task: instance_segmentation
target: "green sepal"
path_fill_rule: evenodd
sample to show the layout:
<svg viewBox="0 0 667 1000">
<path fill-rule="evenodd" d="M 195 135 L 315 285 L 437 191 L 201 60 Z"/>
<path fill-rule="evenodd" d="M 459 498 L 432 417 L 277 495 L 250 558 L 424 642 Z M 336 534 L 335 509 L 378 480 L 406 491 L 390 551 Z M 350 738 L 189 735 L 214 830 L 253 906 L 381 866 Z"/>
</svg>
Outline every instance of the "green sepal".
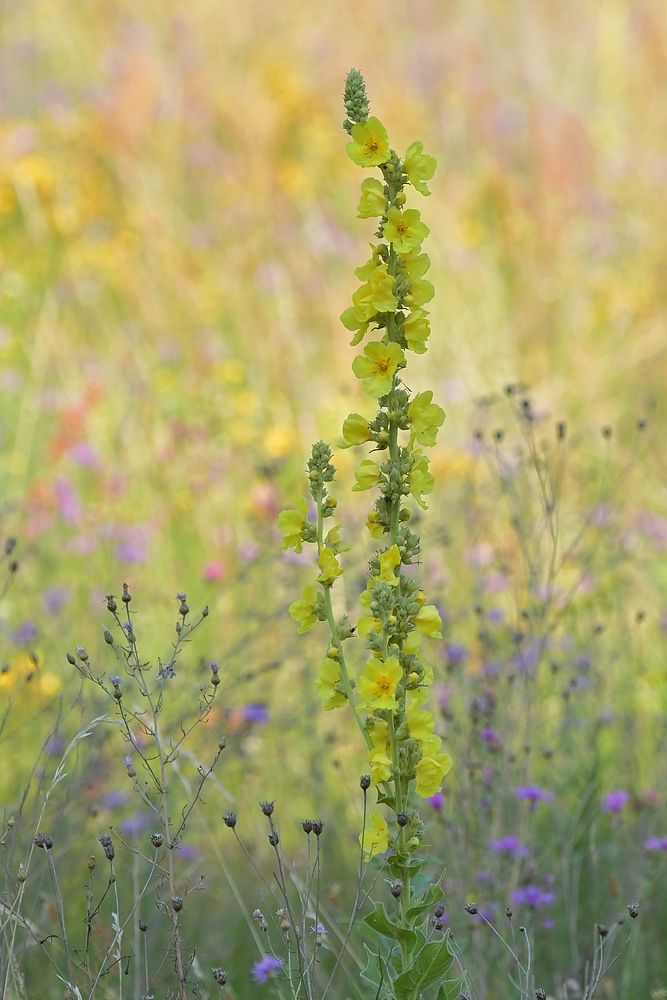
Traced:
<svg viewBox="0 0 667 1000">
<path fill-rule="evenodd" d="M 465 977 L 462 976 L 457 979 L 443 982 L 440 987 L 437 995 L 436 1000 L 458 1000 L 465 982 Z"/>
<path fill-rule="evenodd" d="M 439 885 L 431 884 L 420 898 L 419 902 L 415 902 L 407 911 L 406 916 L 408 920 L 412 920 L 421 914 L 426 910 L 430 908 L 442 898 L 443 892 Z"/>
<path fill-rule="evenodd" d="M 405 972 L 398 976 L 393 985 L 397 1000 L 418 1000 L 420 994 L 445 976 L 451 967 L 454 957 L 451 953 L 448 946 L 448 931 L 441 941 L 427 944 L 417 954 L 411 967 Z"/>
</svg>

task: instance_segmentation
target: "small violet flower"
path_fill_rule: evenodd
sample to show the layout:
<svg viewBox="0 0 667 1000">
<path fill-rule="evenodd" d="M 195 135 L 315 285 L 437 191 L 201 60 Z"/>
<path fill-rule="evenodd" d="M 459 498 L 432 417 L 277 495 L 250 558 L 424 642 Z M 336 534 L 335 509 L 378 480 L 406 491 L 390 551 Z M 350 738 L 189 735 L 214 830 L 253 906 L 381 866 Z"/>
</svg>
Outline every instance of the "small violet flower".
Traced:
<svg viewBox="0 0 667 1000">
<path fill-rule="evenodd" d="M 617 790 L 611 792 L 606 796 L 601 805 L 601 811 L 619 814 L 625 807 L 629 800 L 629 794 L 623 790 Z"/>
<path fill-rule="evenodd" d="M 555 897 L 552 892 L 546 892 L 537 886 L 527 886 L 514 891 L 511 896 L 512 902 L 518 905 L 526 905 L 536 909 L 553 903 Z"/>
<path fill-rule="evenodd" d="M 505 854 L 511 857 L 518 856 L 523 857 L 527 857 L 529 853 L 527 847 L 520 843 L 517 837 L 509 835 L 499 839 L 491 840 L 490 845 L 491 849 L 495 852 Z"/>
<path fill-rule="evenodd" d="M 282 967 L 283 961 L 268 954 L 260 961 L 254 963 L 251 972 L 252 977 L 255 982 L 266 983 L 271 975 L 279 971 Z"/>
<path fill-rule="evenodd" d="M 530 801 L 532 809 L 536 809 L 539 802 L 543 802 L 548 803 L 553 801 L 555 797 L 552 793 L 547 792 L 535 785 L 528 785 L 524 786 L 519 786 L 514 789 L 515 795 L 520 799 Z"/>
</svg>

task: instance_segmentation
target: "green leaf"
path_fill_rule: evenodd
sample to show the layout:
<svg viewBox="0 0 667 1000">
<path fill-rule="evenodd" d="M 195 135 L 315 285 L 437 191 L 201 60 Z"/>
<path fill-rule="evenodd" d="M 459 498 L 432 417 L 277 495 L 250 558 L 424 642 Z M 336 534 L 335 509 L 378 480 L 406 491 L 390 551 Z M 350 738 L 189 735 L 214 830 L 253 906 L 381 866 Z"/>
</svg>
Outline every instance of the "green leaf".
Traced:
<svg viewBox="0 0 667 1000">
<path fill-rule="evenodd" d="M 364 943 L 364 948 L 367 954 L 367 963 L 366 967 L 360 974 L 362 979 L 371 985 L 377 990 L 383 978 L 383 973 L 384 963 L 379 955 L 373 953 Z M 386 978 L 386 971 L 384 975 Z"/>
<path fill-rule="evenodd" d="M 395 923 L 386 912 L 384 905 L 381 903 L 376 903 L 372 912 L 365 917 L 364 922 L 375 931 L 388 938 L 406 942 L 410 950 L 414 950 L 417 943 L 417 936 L 413 931 L 406 928 L 397 927 Z"/>
<path fill-rule="evenodd" d="M 443 982 L 441 985 L 437 995 L 436 1000 L 458 1000 L 461 993 L 461 990 L 464 985 L 464 976 L 462 976 L 457 979 Z"/>
<path fill-rule="evenodd" d="M 430 908 L 442 898 L 443 892 L 439 885 L 431 884 L 426 891 L 421 897 L 419 901 L 414 903 L 408 910 L 406 916 L 408 920 L 412 920 L 421 914 L 426 910 Z"/>
<path fill-rule="evenodd" d="M 422 992 L 446 975 L 453 961 L 453 957 L 448 948 L 448 934 L 440 941 L 426 945 L 416 956 L 412 965 L 395 980 L 394 988 L 398 1000 L 416 1000 Z"/>
<path fill-rule="evenodd" d="M 396 808 L 396 803 L 395 796 L 390 794 L 389 795 L 378 791 L 377 800 L 377 804 L 386 804 L 395 810 Z"/>
</svg>

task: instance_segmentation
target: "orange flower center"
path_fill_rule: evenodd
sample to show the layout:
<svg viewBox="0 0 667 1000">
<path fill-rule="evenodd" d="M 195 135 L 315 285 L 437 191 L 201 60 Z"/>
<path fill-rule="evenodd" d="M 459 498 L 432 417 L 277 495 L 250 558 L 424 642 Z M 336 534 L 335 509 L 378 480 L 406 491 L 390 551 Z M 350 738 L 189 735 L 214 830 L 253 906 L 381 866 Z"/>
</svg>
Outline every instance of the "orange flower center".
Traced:
<svg viewBox="0 0 667 1000">
<path fill-rule="evenodd" d="M 369 138 L 365 144 L 367 149 L 371 154 L 375 154 L 378 150 L 379 146 L 378 142 L 373 138 Z"/>
<path fill-rule="evenodd" d="M 377 679 L 377 686 L 380 691 L 384 693 L 389 692 L 391 688 L 391 680 L 387 676 L 383 676 Z"/>
</svg>

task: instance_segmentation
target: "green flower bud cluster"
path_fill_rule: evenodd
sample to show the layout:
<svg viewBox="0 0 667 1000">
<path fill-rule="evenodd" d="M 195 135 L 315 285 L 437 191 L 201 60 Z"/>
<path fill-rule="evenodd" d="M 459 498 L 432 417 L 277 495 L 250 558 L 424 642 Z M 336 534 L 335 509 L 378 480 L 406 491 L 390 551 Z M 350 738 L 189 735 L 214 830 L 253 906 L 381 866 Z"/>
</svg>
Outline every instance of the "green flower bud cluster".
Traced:
<svg viewBox="0 0 667 1000">
<path fill-rule="evenodd" d="M 343 123 L 343 128 L 350 134 L 354 124 L 367 122 L 369 114 L 369 102 L 366 92 L 365 82 L 361 73 L 355 69 L 351 69 L 346 78 L 343 99 L 344 106 L 347 116 Z"/>
</svg>

